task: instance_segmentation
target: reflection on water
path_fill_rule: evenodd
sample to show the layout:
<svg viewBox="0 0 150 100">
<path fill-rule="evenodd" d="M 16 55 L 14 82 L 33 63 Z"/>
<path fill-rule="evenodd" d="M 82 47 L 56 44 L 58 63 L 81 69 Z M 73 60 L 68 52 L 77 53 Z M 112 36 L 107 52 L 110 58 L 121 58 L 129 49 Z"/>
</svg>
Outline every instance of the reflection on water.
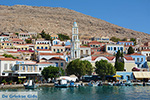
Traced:
<svg viewBox="0 0 150 100">
<path fill-rule="evenodd" d="M 27 92 L 38 91 L 38 94 L 39 100 L 101 100 L 99 99 L 106 100 L 132 100 L 139 99 L 137 100 L 149 99 L 150 97 L 150 87 L 134 86 L 129 87 L 123 86 L 108 86 L 92 87 L 84 86 L 86 87 L 70 88 L 63 88 L 45 87 L 41 87 L 37 89 L 32 90 L 22 89 L 4 89 L 0 90 L 1 91 L 7 92 L 8 91 L 18 91 Z"/>
</svg>

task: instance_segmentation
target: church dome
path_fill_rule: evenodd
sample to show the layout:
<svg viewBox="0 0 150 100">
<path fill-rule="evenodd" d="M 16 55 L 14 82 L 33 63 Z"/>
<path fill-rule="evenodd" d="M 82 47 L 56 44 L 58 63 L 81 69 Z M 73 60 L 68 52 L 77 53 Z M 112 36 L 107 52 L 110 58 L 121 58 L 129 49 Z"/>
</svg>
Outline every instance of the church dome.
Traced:
<svg viewBox="0 0 150 100">
<path fill-rule="evenodd" d="M 73 27 L 78 27 L 77 24 L 77 22 L 74 22 L 73 25 Z"/>
</svg>

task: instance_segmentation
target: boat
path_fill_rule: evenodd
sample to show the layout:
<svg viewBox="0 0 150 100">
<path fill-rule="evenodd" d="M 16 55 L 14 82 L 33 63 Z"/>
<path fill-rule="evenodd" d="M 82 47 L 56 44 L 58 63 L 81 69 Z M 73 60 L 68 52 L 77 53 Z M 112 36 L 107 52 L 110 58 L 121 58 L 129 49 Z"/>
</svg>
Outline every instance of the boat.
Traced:
<svg viewBox="0 0 150 100">
<path fill-rule="evenodd" d="M 113 83 L 109 82 L 108 85 L 109 86 L 113 86 Z"/>
<path fill-rule="evenodd" d="M 68 82 L 69 81 L 65 79 L 61 79 L 54 83 L 54 86 L 60 88 L 67 88 L 69 86 Z"/>
<path fill-rule="evenodd" d="M 127 81 L 125 84 L 125 86 L 133 86 L 133 83 L 131 81 Z"/>
<path fill-rule="evenodd" d="M 90 81 L 88 84 L 88 86 L 98 86 L 99 83 L 97 81 L 95 84 L 95 81 Z"/>
<path fill-rule="evenodd" d="M 33 89 L 37 88 L 37 85 L 32 81 L 34 80 L 31 80 L 27 81 L 27 82 L 23 84 L 26 90 L 27 89 Z"/>
<path fill-rule="evenodd" d="M 150 86 L 150 83 L 146 83 L 147 86 Z"/>
</svg>

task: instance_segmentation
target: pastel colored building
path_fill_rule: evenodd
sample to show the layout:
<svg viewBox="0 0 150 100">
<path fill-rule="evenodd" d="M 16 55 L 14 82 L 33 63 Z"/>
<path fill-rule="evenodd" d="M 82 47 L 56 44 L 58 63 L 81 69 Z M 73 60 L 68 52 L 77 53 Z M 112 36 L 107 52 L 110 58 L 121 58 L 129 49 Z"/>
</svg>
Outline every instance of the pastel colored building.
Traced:
<svg viewBox="0 0 150 100">
<path fill-rule="evenodd" d="M 4 41 L 0 43 L 1 50 L 2 49 L 14 48 L 13 47 L 13 43 L 9 41 Z"/>
<path fill-rule="evenodd" d="M 16 63 L 16 61 L 14 59 L 10 58 L 0 58 L 0 76 L 12 76 L 13 71 L 13 67 Z"/>
<path fill-rule="evenodd" d="M 100 52 L 102 47 L 106 44 L 105 43 L 101 43 L 96 41 L 92 41 L 88 43 L 88 46 L 92 47 L 91 48 L 91 52 Z"/>
<path fill-rule="evenodd" d="M 141 54 L 145 56 L 146 56 L 146 58 L 150 56 L 150 49 L 143 49 L 145 50 L 141 50 Z"/>
<path fill-rule="evenodd" d="M 51 35 L 51 39 L 58 39 L 58 35 L 56 34 L 51 34 L 50 37 Z"/>
<path fill-rule="evenodd" d="M 41 71 L 42 73 L 42 71 L 45 67 L 52 66 L 56 67 L 56 64 L 55 63 L 45 62 L 41 62 L 37 63 L 40 73 Z"/>
<path fill-rule="evenodd" d="M 61 45 L 54 45 L 52 46 L 51 47 L 52 53 L 63 53 L 65 51 L 65 47 Z"/>
<path fill-rule="evenodd" d="M 9 36 L 0 36 L 0 42 L 7 41 L 9 41 Z"/>
<path fill-rule="evenodd" d="M 135 64 L 136 64 L 138 68 L 148 68 L 146 58 L 146 56 L 138 53 L 134 53 L 130 55 L 126 55 L 133 58 L 135 62 Z"/>
<path fill-rule="evenodd" d="M 134 80 L 135 79 L 133 73 L 134 72 L 127 72 L 121 71 L 117 71 L 116 74 L 122 76 L 116 79 L 122 80 L 126 80 L 126 81 L 130 80 Z"/>
<path fill-rule="evenodd" d="M 116 54 L 118 50 L 122 51 L 123 53 L 125 51 L 124 46 L 123 44 L 106 44 L 105 47 L 105 51 L 112 54 Z"/>
<path fill-rule="evenodd" d="M 50 49 L 51 43 L 49 40 L 39 39 L 37 41 L 36 39 L 35 50 L 40 49 Z"/>
<path fill-rule="evenodd" d="M 130 45 L 132 45 L 133 47 L 134 43 L 133 41 L 118 41 L 117 44 Z"/>
</svg>

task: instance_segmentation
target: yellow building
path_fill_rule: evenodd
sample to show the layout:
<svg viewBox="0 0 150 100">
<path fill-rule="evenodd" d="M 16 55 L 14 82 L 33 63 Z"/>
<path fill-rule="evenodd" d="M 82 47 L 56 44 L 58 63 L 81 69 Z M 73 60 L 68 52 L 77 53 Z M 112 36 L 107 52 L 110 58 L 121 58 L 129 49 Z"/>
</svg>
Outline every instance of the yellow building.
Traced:
<svg viewBox="0 0 150 100">
<path fill-rule="evenodd" d="M 50 37 L 51 35 L 51 39 L 58 39 L 58 35 L 56 34 L 51 34 Z"/>
<path fill-rule="evenodd" d="M 21 50 L 29 50 L 29 45 L 27 44 L 14 44 L 13 47 L 14 49 Z"/>
<path fill-rule="evenodd" d="M 3 41 L 5 42 L 1 42 L 0 45 L 1 49 L 8 49 L 13 47 L 13 43 L 12 43 L 9 41 Z"/>
<path fill-rule="evenodd" d="M 39 39 L 37 41 L 36 39 L 35 48 L 34 46 L 35 50 L 40 49 L 50 49 L 51 43 L 49 40 Z"/>
<path fill-rule="evenodd" d="M 65 51 L 65 47 L 61 45 L 55 45 L 51 47 L 52 53 L 59 53 L 57 52 L 61 53 Z"/>
</svg>

